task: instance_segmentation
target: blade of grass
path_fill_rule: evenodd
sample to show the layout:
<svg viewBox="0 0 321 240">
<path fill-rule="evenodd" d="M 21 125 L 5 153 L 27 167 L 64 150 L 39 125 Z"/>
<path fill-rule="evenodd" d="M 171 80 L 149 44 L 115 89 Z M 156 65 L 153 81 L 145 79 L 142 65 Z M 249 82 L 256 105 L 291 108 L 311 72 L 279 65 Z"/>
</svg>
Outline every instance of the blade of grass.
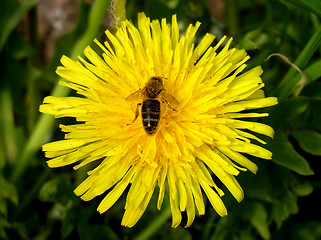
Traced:
<svg viewBox="0 0 321 240">
<path fill-rule="evenodd" d="M 321 77 L 321 70 L 320 72 L 321 66 L 321 59 L 319 60 L 318 60 L 304 69 L 304 72 L 307 77 L 306 80 L 306 85 L 307 85 L 317 80 Z M 293 80 L 293 81 L 298 82 L 300 81 L 300 75 L 296 75 L 296 76 Z"/>
<path fill-rule="evenodd" d="M 301 70 L 305 68 L 312 56 L 319 47 L 321 42 L 321 24 L 315 31 L 315 32 L 302 51 L 294 63 L 297 67 L 298 66 Z M 298 82 L 299 81 L 294 81 L 296 74 L 298 74 L 296 70 L 292 68 L 291 68 L 284 77 L 276 90 L 277 91 L 272 94 L 277 96 L 280 100 L 284 99 L 290 95 L 292 93 Z"/>
<path fill-rule="evenodd" d="M 6 157 L 9 162 L 13 161 L 16 157 L 17 152 L 16 143 L 16 134 L 15 129 L 12 99 L 11 92 L 9 87 L 5 87 L 1 89 L 0 94 L 0 123 L 3 141 L 3 146 L 4 152 Z"/>
<path fill-rule="evenodd" d="M 319 16 L 321 16 L 321 1 L 319 0 L 285 0 L 285 1 L 303 9 L 310 12 L 315 14 Z"/>
</svg>

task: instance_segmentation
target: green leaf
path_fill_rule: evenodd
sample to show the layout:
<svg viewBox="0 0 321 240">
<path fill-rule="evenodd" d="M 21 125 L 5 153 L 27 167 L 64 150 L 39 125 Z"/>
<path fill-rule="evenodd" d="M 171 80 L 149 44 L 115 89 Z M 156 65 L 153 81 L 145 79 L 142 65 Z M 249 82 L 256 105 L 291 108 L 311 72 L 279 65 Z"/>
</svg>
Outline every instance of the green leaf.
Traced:
<svg viewBox="0 0 321 240">
<path fill-rule="evenodd" d="M 7 202 L 2 200 L 0 200 L 0 214 L 1 218 L 3 215 L 6 219 L 7 218 L 7 214 L 8 210 Z"/>
<path fill-rule="evenodd" d="M 293 192 L 289 191 L 287 191 L 287 194 L 283 197 L 282 201 L 284 206 L 289 214 L 294 214 L 298 213 L 298 211 L 297 196 L 294 195 Z"/>
<path fill-rule="evenodd" d="M 301 115 L 307 110 L 309 106 L 310 100 L 309 98 L 297 97 L 298 98 L 293 98 L 282 101 L 279 104 L 268 109 L 269 115 L 270 116 L 266 119 L 266 123 L 272 127 L 277 131 L 277 129 L 284 128 L 288 128 L 290 122 L 297 118 Z"/>
<path fill-rule="evenodd" d="M 63 240 L 64 239 L 66 239 L 70 234 L 74 228 L 76 223 L 76 220 L 78 216 L 78 211 L 74 211 L 76 210 L 73 208 L 66 212 L 65 218 L 63 220 L 61 230 Z"/>
<path fill-rule="evenodd" d="M 272 161 L 273 161 L 281 165 L 302 175 L 310 175 L 314 174 L 307 161 L 300 155 L 296 151 L 291 143 L 288 138 L 289 134 L 277 131 L 275 135 L 273 140 L 269 141 L 269 146 L 273 154 Z"/>
<path fill-rule="evenodd" d="M 305 111 L 299 116 L 292 120 L 289 125 L 284 129 L 287 130 L 291 130 L 291 131 L 304 129 L 309 130 L 316 130 L 321 131 L 320 118 L 321 120 L 321 99 L 320 97 L 317 97 L 313 98 L 306 98 L 309 102 L 309 104 Z"/>
<path fill-rule="evenodd" d="M 246 33 L 246 36 L 245 34 L 244 39 L 248 40 L 256 38 L 260 35 L 261 31 L 261 29 L 259 28 L 252 30 Z"/>
<path fill-rule="evenodd" d="M 257 173 L 258 174 L 243 173 L 242 175 L 242 173 L 238 176 L 238 180 L 243 187 L 247 197 L 260 200 L 262 201 L 271 203 L 273 201 L 272 197 L 275 190 L 275 189 L 272 185 L 267 171 L 265 166 L 260 162 L 257 163 L 259 169 Z"/>
<path fill-rule="evenodd" d="M 62 198 L 66 198 L 72 193 L 72 187 L 69 181 L 65 179 L 61 178 L 57 178 L 49 181 L 45 183 L 42 187 L 39 192 L 39 200 L 48 202 L 54 202 L 58 200 L 56 199 Z"/>
<path fill-rule="evenodd" d="M 93 215 L 93 212 L 95 212 L 94 208 L 91 209 L 88 208 L 84 209 L 78 210 L 79 217 L 77 227 L 78 233 L 81 237 L 83 239 L 103 239 L 118 240 L 120 239 L 111 227 L 107 225 L 103 224 L 96 224 L 90 223 L 90 221 Z"/>
<path fill-rule="evenodd" d="M 240 40 L 238 45 L 237 48 L 242 49 L 249 50 L 253 49 L 257 49 L 258 47 L 258 45 L 254 42 L 252 40 L 246 39 L 242 39 L 244 40 Z"/>
<path fill-rule="evenodd" d="M 276 132 L 280 130 L 289 132 L 301 129 L 310 129 L 321 130 L 321 124 L 320 126 L 321 118 L 321 98 L 317 97 L 298 97 L 294 98 L 288 99 L 282 101 L 277 105 L 272 107 L 267 110 L 270 115 L 264 122 L 272 127 Z"/>
<path fill-rule="evenodd" d="M 300 130 L 291 132 L 291 134 L 298 142 L 301 148 L 308 153 L 315 155 L 321 156 L 321 134 L 317 133 L 316 131 L 308 130 Z"/>
<path fill-rule="evenodd" d="M 215 225 L 215 230 L 212 234 L 212 236 L 208 239 L 213 240 L 219 240 L 232 239 L 233 233 L 233 229 L 231 229 L 233 222 L 234 219 L 231 217 L 227 218 L 220 218 L 216 224 Z M 232 230 L 229 230 L 230 229 Z"/>
<path fill-rule="evenodd" d="M 285 193 L 290 188 L 291 184 L 292 184 L 290 179 L 291 179 L 293 174 L 292 171 L 287 168 L 281 166 L 277 164 L 272 164 L 270 163 L 267 168 L 273 190 L 272 193 L 273 202 L 278 201 Z"/>
<path fill-rule="evenodd" d="M 246 33 L 246 34 L 243 39 L 242 39 L 239 41 L 238 42 L 237 48 L 242 49 L 248 50 L 257 49 L 261 48 L 263 45 L 267 44 L 270 40 L 267 34 L 263 32 L 261 28 L 257 28 Z"/>
<path fill-rule="evenodd" d="M 315 14 L 319 16 L 321 16 L 321 1 L 319 0 L 284 0 L 303 9 L 310 12 Z"/>
<path fill-rule="evenodd" d="M 258 232 L 260 236 L 264 239 L 270 239 L 270 234 L 268 225 L 267 220 L 267 212 L 263 205 L 264 204 L 256 203 L 252 205 L 252 210 L 251 208 L 252 215 L 250 219 L 250 221 L 252 225 Z"/>
<path fill-rule="evenodd" d="M 306 182 L 300 183 L 299 182 L 297 183 L 293 186 L 293 190 L 297 196 L 305 196 L 310 195 L 313 191 L 314 188 L 313 187 L 310 183 Z"/>
<path fill-rule="evenodd" d="M 286 220 L 291 214 L 294 214 L 298 212 L 297 198 L 294 194 L 289 191 L 287 191 L 283 196 L 279 198 L 278 202 L 272 205 L 272 215 L 271 213 L 272 219 L 276 222 L 278 229 L 282 224 L 282 222 Z"/>
</svg>

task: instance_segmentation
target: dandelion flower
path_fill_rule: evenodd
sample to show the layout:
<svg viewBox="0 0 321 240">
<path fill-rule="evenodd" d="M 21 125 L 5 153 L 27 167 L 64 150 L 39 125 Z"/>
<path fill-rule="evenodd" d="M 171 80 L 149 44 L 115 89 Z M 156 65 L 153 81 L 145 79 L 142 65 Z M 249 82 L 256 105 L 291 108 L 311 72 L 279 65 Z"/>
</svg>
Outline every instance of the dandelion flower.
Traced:
<svg viewBox="0 0 321 240">
<path fill-rule="evenodd" d="M 213 47 L 214 34 L 206 34 L 196 47 L 193 41 L 200 24 L 189 25 L 184 35 L 180 37 L 176 16 L 173 15 L 171 24 L 167 24 L 166 19 L 150 21 L 142 12 L 138 17 L 138 25 L 137 29 L 130 21 L 124 20 L 115 35 L 106 30 L 108 40 L 102 44 L 96 40 L 94 41 L 103 51 L 100 57 L 89 45 L 84 51 L 87 61 L 79 56 L 79 61 L 74 61 L 65 56 L 60 59 L 63 66 L 57 67 L 57 73 L 68 81 L 61 81 L 60 84 L 75 90 L 81 97 L 46 97 L 40 107 L 41 112 L 61 117 L 73 117 L 80 122 L 74 125 L 60 125 L 61 130 L 66 133 L 64 140 L 48 143 L 43 146 L 50 167 L 60 167 L 76 163 L 74 170 L 94 161 L 102 161 L 88 173 L 88 177 L 75 189 L 75 194 L 88 201 L 102 194 L 106 194 L 98 207 L 98 212 L 103 213 L 113 206 L 126 189 L 127 195 L 124 215 L 121 224 L 128 227 L 135 225 L 144 212 L 156 188 L 158 188 L 157 208 L 160 209 L 167 189 L 172 213 L 172 226 L 177 227 L 181 221 L 181 212 L 187 212 L 187 226 L 191 225 L 197 212 L 201 215 L 206 214 L 203 195 L 207 197 L 216 212 L 221 216 L 227 215 L 227 210 L 221 198 L 225 194 L 212 179 L 213 174 L 223 183 L 237 201 L 241 201 L 244 195 L 241 187 L 235 179 L 239 172 L 248 170 L 256 174 L 257 166 L 242 154 L 250 155 L 265 159 L 271 159 L 272 153 L 255 143 L 266 143 L 252 133 L 256 133 L 273 137 L 273 129 L 261 123 L 242 120 L 242 118 L 265 117 L 268 113 L 253 113 L 249 110 L 271 106 L 277 104 L 277 99 L 273 97 L 265 98 L 262 89 L 264 85 L 260 77 L 262 73 L 261 67 L 256 67 L 244 73 L 245 63 L 249 58 L 245 50 L 229 49 L 232 39 L 226 41 L 224 37 Z M 140 103 L 145 100 L 128 101 L 128 97 L 133 93 L 146 90 L 145 85 L 152 78 L 161 78 L 163 83 L 163 92 L 177 100 L 178 104 L 174 107 L 159 94 L 155 99 L 159 101 L 161 114 L 154 134 L 148 134 L 144 129 Z"/>
</svg>

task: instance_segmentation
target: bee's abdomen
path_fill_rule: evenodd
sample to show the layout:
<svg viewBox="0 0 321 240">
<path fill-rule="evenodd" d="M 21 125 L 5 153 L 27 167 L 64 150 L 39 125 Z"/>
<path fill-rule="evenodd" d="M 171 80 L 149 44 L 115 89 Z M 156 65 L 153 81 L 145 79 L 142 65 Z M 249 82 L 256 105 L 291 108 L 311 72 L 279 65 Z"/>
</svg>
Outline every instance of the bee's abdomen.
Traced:
<svg viewBox="0 0 321 240">
<path fill-rule="evenodd" d="M 144 101 L 142 107 L 142 120 L 143 126 L 145 130 L 148 135 L 152 135 L 156 133 L 158 125 L 160 120 L 161 110 L 161 104 L 159 100 L 153 99 L 148 99 Z"/>
</svg>

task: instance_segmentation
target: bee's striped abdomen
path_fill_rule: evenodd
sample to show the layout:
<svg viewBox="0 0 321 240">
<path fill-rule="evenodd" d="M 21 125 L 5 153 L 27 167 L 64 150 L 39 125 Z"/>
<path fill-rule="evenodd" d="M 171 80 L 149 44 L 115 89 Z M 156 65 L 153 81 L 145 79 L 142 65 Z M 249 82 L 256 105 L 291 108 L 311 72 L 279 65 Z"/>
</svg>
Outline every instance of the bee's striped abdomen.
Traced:
<svg viewBox="0 0 321 240">
<path fill-rule="evenodd" d="M 142 113 L 142 120 L 143 126 L 145 130 L 148 135 L 153 135 L 155 134 L 160 120 L 161 110 L 161 104 L 159 100 L 153 99 L 147 99 L 143 102 L 141 111 Z"/>
</svg>

